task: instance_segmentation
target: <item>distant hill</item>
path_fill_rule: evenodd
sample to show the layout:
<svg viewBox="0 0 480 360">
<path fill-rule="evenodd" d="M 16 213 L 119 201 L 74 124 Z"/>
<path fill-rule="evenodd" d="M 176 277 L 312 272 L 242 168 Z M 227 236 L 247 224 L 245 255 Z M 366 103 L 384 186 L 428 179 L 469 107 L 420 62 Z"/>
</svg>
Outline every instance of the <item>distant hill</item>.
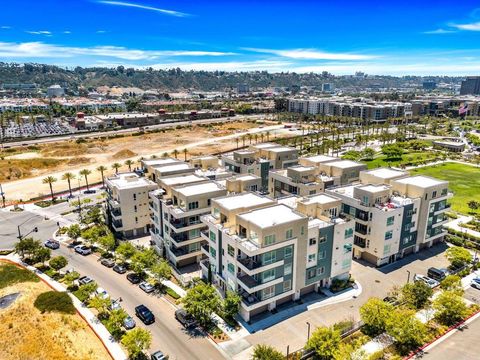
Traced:
<svg viewBox="0 0 480 360">
<path fill-rule="evenodd" d="M 323 83 L 330 83 L 337 87 L 366 87 L 370 86 L 381 87 L 400 87 L 409 84 L 421 84 L 424 78 L 413 76 L 398 77 L 388 76 L 375 76 L 363 78 L 350 76 L 334 76 L 326 72 L 300 74 L 292 72 L 270 73 L 263 71 L 248 72 L 200 71 L 184 71 L 180 69 L 158 70 L 149 69 L 141 70 L 120 66 L 116 68 L 105 68 L 99 67 L 66 69 L 57 66 L 41 64 L 26 64 L 4 63 L 0 62 L 0 84 L 7 83 L 34 83 L 43 88 L 56 84 L 60 84 L 73 91 L 81 87 L 91 89 L 102 86 L 137 87 L 144 89 L 159 89 L 165 91 L 173 91 L 190 89 L 210 91 L 217 90 L 233 89 L 240 83 L 246 83 L 252 88 L 306 86 L 319 86 Z M 434 80 L 438 82 L 458 83 L 461 78 L 455 77 L 428 77 L 429 80 Z"/>
</svg>

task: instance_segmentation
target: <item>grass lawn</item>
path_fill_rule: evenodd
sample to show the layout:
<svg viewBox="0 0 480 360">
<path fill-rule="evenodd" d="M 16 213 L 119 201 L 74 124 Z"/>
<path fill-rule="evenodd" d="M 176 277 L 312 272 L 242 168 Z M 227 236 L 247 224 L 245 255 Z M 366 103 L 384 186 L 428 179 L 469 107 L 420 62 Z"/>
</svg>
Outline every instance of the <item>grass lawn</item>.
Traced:
<svg viewBox="0 0 480 360">
<path fill-rule="evenodd" d="M 432 160 L 439 156 L 439 154 L 434 152 L 412 152 L 403 154 L 401 158 L 387 160 L 386 156 L 381 154 L 377 154 L 372 160 L 361 160 L 367 165 L 368 169 L 373 169 L 381 167 L 387 167 L 391 166 L 396 167 L 403 163 L 414 163 L 419 161 Z"/>
<path fill-rule="evenodd" d="M 410 171 L 411 175 L 419 174 L 433 177 L 449 181 L 449 189 L 453 191 L 454 195 L 449 201 L 452 205 L 452 210 L 465 214 L 467 214 L 473 211 L 466 204 L 471 200 L 480 201 L 480 168 L 463 164 L 453 163 L 443 163 L 443 164 L 419 168 Z M 474 211 L 479 214 L 480 210 Z"/>
<path fill-rule="evenodd" d="M 29 271 L 16 266 L 11 264 L 0 262 L 0 290 L 7 287 L 18 283 L 29 282 L 38 282 L 39 278 L 36 275 Z"/>
</svg>

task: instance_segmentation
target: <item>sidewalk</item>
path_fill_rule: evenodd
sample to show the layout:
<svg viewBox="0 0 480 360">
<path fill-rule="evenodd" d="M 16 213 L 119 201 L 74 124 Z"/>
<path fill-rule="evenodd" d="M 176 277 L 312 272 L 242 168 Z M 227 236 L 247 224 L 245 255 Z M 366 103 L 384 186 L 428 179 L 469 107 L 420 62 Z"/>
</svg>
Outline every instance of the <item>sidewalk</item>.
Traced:
<svg viewBox="0 0 480 360">
<path fill-rule="evenodd" d="M 79 299 L 72 294 L 67 292 L 72 299 L 74 306 L 79 314 L 87 323 L 104 345 L 107 350 L 114 360 L 124 360 L 128 358 L 118 343 L 113 340 L 109 332 L 90 310 L 81 303 Z M 24 263 L 15 255 L 11 254 L 7 256 L 0 256 L 0 259 L 4 259 L 18 264 L 33 272 L 52 288 L 57 291 L 61 292 L 65 292 L 67 291 L 63 285 L 39 271 L 35 268 Z"/>
<path fill-rule="evenodd" d="M 474 218 L 471 216 L 466 216 L 460 215 L 456 218 L 446 224 L 443 226 L 454 230 L 460 232 L 465 233 L 474 237 L 476 237 L 480 239 L 480 232 L 460 226 L 460 223 L 465 224 L 471 221 Z"/>
</svg>

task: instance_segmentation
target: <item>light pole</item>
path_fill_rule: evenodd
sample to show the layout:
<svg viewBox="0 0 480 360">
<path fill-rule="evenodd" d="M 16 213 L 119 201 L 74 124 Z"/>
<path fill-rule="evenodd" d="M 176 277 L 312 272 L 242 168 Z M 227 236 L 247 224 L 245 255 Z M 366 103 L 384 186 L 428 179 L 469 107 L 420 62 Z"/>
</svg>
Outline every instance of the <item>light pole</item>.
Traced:
<svg viewBox="0 0 480 360">
<path fill-rule="evenodd" d="M 0 184 L 0 195 L 2 198 L 3 207 L 2 205 L 3 208 L 7 207 L 5 205 L 5 193 L 3 191 L 2 184 Z"/>
<path fill-rule="evenodd" d="M 409 270 L 406 270 L 408 274 L 407 283 L 409 283 L 411 274 Z"/>
<path fill-rule="evenodd" d="M 309 340 L 310 336 L 311 324 L 308 322 L 306 322 L 307 326 L 308 326 L 307 335 L 307 343 Z"/>
</svg>

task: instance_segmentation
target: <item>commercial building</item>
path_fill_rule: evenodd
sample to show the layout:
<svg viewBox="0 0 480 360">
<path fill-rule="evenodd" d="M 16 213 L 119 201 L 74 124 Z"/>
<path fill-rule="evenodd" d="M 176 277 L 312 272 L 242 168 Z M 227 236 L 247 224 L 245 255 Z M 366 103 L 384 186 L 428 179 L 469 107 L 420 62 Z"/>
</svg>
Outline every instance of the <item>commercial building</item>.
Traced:
<svg viewBox="0 0 480 360">
<path fill-rule="evenodd" d="M 447 138 L 439 140 L 434 140 L 433 143 L 433 147 L 443 149 L 452 152 L 463 152 L 465 149 L 465 144 L 462 139 L 456 138 Z"/>
<path fill-rule="evenodd" d="M 105 209 L 107 223 L 111 226 L 115 233 L 127 239 L 135 237 L 148 235 L 150 226 L 149 192 L 157 188 L 155 183 L 134 173 L 124 173 L 111 177 L 107 178 L 105 182 L 107 197 Z"/>
<path fill-rule="evenodd" d="M 470 76 L 472 77 L 467 77 L 461 84 L 460 95 L 480 95 L 480 76 Z"/>
<path fill-rule="evenodd" d="M 59 85 L 53 85 L 47 88 L 47 97 L 51 97 L 49 98 L 56 97 L 60 97 L 64 96 L 65 92 L 63 88 Z"/>
<path fill-rule="evenodd" d="M 424 81 L 422 85 L 423 89 L 429 91 L 435 90 L 437 86 L 436 82 L 434 81 Z"/>
</svg>

